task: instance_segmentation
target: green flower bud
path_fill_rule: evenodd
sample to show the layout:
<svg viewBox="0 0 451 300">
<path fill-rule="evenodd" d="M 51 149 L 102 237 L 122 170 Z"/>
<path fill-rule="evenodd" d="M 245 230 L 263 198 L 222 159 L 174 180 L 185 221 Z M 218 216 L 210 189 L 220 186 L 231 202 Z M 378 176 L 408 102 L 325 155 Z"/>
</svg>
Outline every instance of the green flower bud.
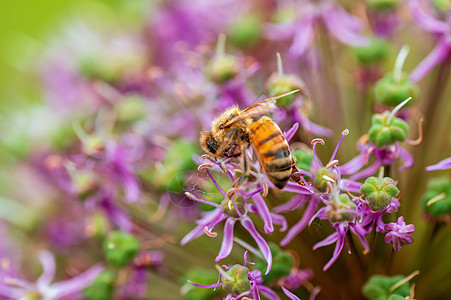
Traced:
<svg viewBox="0 0 451 300">
<path fill-rule="evenodd" d="M 367 65 L 373 64 L 375 63 L 379 63 L 385 60 L 388 56 L 390 49 L 389 45 L 386 41 L 378 39 L 372 39 L 370 44 L 364 47 L 358 47 L 354 48 L 355 54 L 360 64 Z"/>
<path fill-rule="evenodd" d="M 293 258 L 286 252 L 280 249 L 276 243 L 270 243 L 269 245 L 273 258 L 273 264 L 271 270 L 267 275 L 263 275 L 263 281 L 265 285 L 269 283 L 274 282 L 281 278 L 281 277 L 289 275 L 293 266 Z M 262 274 L 264 274 L 266 270 L 267 266 L 267 262 L 261 258 L 257 258 L 255 266 L 255 269 L 261 270 Z"/>
<path fill-rule="evenodd" d="M 372 125 L 369 131 L 368 137 L 370 141 L 376 145 L 376 147 L 383 147 L 394 143 L 397 141 L 401 142 L 405 140 L 409 128 L 406 122 L 399 118 L 395 117 L 388 124 L 388 118 L 391 113 L 387 111 L 381 114 L 377 114 L 373 115 L 372 120 Z"/>
<path fill-rule="evenodd" d="M 232 23 L 229 29 L 229 37 L 232 42 L 239 47 L 247 47 L 255 44 L 259 40 L 261 33 L 261 20 L 258 16 L 253 14 L 248 14 L 250 15 L 246 15 Z"/>
<path fill-rule="evenodd" d="M 221 289 L 218 289 L 214 292 L 213 289 L 207 289 L 194 286 L 186 282 L 182 290 L 184 291 L 183 297 L 187 300 L 211 300 L 220 293 Z M 208 285 L 218 281 L 218 274 L 216 271 L 206 270 L 196 268 L 194 269 L 190 269 L 186 275 L 184 282 L 191 281 L 197 284 Z"/>
<path fill-rule="evenodd" d="M 296 166 L 298 169 L 305 170 L 310 172 L 312 163 L 314 158 L 313 153 L 312 153 L 308 151 L 298 149 L 294 149 L 293 153 L 296 159 Z"/>
<path fill-rule="evenodd" d="M 398 6 L 399 2 L 399 0 L 368 0 L 368 6 L 372 9 L 379 11 L 393 10 L 394 9 Z"/>
<path fill-rule="evenodd" d="M 125 233 L 121 231 L 116 231 L 109 234 L 106 238 L 103 244 L 103 250 L 105 254 L 107 262 L 111 265 L 117 267 L 124 267 L 129 264 L 138 252 L 140 248 L 140 243 L 138 239 L 134 236 L 130 234 Z"/>
<path fill-rule="evenodd" d="M 241 67 L 236 57 L 231 55 L 216 55 L 207 65 L 207 74 L 211 79 L 214 83 L 222 84 L 236 77 L 239 72 Z"/>
<path fill-rule="evenodd" d="M 434 5 L 439 9 L 440 9 L 444 11 L 449 11 L 449 10 L 451 7 L 451 0 L 433 0 Z"/>
<path fill-rule="evenodd" d="M 337 174 L 331 170 L 326 168 L 320 168 L 314 173 L 313 186 L 318 190 L 321 192 L 326 192 L 328 187 L 327 183 L 328 181 L 329 183 L 332 178 L 335 182 L 337 179 Z M 331 178 L 326 180 L 325 176 Z"/>
<path fill-rule="evenodd" d="M 276 72 L 272 74 L 269 78 L 266 83 L 266 87 L 271 97 L 277 96 L 294 90 L 299 89 L 301 94 L 305 89 L 305 84 L 303 80 L 299 76 L 293 75 L 287 75 L 285 74 L 281 75 Z M 277 105 L 281 107 L 289 107 L 297 95 L 297 93 L 283 97 L 277 100 Z"/>
<path fill-rule="evenodd" d="M 361 186 L 360 191 L 365 197 L 371 211 L 382 211 L 386 209 L 390 202 L 391 198 L 399 196 L 399 191 L 394 180 L 389 177 L 387 177 L 380 179 L 376 177 L 370 177 L 365 180 L 363 185 Z"/>
<path fill-rule="evenodd" d="M 427 189 L 423 199 L 422 205 L 424 210 L 431 216 L 436 217 L 451 214 L 451 178 L 442 177 L 433 179 L 428 182 Z"/>
<path fill-rule="evenodd" d="M 146 181 L 163 191 L 178 193 L 182 192 L 185 187 L 186 179 L 186 173 L 196 169 L 196 165 L 191 157 L 198 151 L 197 146 L 193 143 L 181 140 L 177 140 L 172 143 L 166 154 L 164 161 L 154 169 L 149 169 L 139 175 Z"/>
<path fill-rule="evenodd" d="M 342 221 L 347 221 L 352 222 L 355 218 L 355 214 L 350 212 L 342 212 L 340 211 L 350 209 L 354 209 L 356 208 L 356 204 L 351 201 L 350 197 L 346 194 L 339 194 L 338 199 L 336 198 L 334 199 L 335 201 L 334 205 L 333 205 L 331 210 L 327 212 L 327 216 L 329 220 L 333 223 L 339 222 Z"/>
<path fill-rule="evenodd" d="M 410 295 L 410 288 L 408 282 L 404 283 L 393 291 L 390 290 L 395 284 L 404 279 L 404 276 L 396 276 L 390 277 L 379 275 L 374 275 L 367 282 L 363 287 L 362 292 L 364 296 L 371 300 L 386 300 L 390 299 L 393 300 L 393 298 L 389 298 L 394 295 L 398 295 L 404 298 L 399 298 L 404 300 L 406 296 Z"/>
<path fill-rule="evenodd" d="M 238 295 L 242 293 L 250 290 L 251 284 L 248 278 L 249 270 L 248 268 L 237 264 L 233 266 L 225 273 L 230 276 L 222 276 L 222 284 L 223 282 L 222 288 L 226 293 L 230 293 L 234 295 Z"/>
<path fill-rule="evenodd" d="M 409 97 L 416 99 L 419 94 L 419 87 L 414 83 L 410 80 L 408 74 L 402 73 L 399 81 L 396 80 L 394 74 L 391 72 L 377 82 L 374 90 L 376 103 L 377 102 L 387 106 L 396 106 L 402 102 Z M 411 105 L 414 101 L 410 101 L 407 105 Z"/>
<path fill-rule="evenodd" d="M 104 271 L 96 278 L 94 282 L 90 284 L 87 288 L 85 288 L 83 292 L 87 300 L 106 300 L 113 299 L 114 295 L 113 296 L 114 290 L 114 283 L 116 279 L 116 275 L 109 271 Z"/>
<path fill-rule="evenodd" d="M 224 199 L 221 203 L 223 213 L 235 218 L 239 218 L 239 216 L 232 201 L 229 199 Z M 234 202 L 235 202 L 237 208 L 240 213 L 243 214 L 246 212 L 245 207 L 244 196 L 239 193 L 235 193 L 232 197 Z"/>
<path fill-rule="evenodd" d="M 119 104 L 115 107 L 117 112 L 117 118 L 119 122 L 127 124 L 132 124 L 143 119 L 146 115 L 146 111 L 144 105 L 143 100 L 135 96 L 130 96 L 117 103 Z"/>
</svg>

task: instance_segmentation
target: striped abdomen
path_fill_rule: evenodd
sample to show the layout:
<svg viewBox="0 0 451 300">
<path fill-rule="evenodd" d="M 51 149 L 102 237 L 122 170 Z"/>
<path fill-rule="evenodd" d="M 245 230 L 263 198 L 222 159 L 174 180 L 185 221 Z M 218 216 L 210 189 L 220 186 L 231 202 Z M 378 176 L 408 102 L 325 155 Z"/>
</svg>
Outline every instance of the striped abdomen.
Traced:
<svg viewBox="0 0 451 300">
<path fill-rule="evenodd" d="M 289 145 L 287 141 L 284 137 L 278 125 L 273 122 L 270 118 L 264 116 L 250 125 L 250 141 L 254 147 L 257 153 L 263 168 L 270 181 L 277 187 L 281 189 L 285 186 L 292 173 L 292 167 L 293 161 Z"/>
</svg>

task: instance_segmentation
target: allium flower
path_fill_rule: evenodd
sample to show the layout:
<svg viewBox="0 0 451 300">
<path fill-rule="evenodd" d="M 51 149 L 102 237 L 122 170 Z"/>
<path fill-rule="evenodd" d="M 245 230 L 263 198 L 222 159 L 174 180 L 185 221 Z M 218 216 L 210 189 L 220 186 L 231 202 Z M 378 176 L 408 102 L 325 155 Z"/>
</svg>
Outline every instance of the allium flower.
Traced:
<svg viewBox="0 0 451 300">
<path fill-rule="evenodd" d="M 300 57 L 305 54 L 310 47 L 314 38 L 315 32 L 314 32 L 318 22 L 321 20 L 329 32 L 342 43 L 353 46 L 364 46 L 368 44 L 370 40 L 366 37 L 361 35 L 363 27 L 359 19 L 345 11 L 339 4 L 329 0 L 313 1 L 302 0 L 294 2 L 293 7 L 289 8 L 300 13 L 296 18 L 285 23 L 279 24 L 268 24 L 266 30 L 266 36 L 270 39 L 279 40 L 293 38 L 293 42 L 288 51 L 289 55 L 295 58 Z"/>
<path fill-rule="evenodd" d="M 206 285 L 200 285 L 189 281 L 189 283 L 195 286 L 203 288 L 213 288 L 222 287 L 229 294 L 223 299 L 229 300 L 234 299 L 238 300 L 243 299 L 248 299 L 248 295 L 257 300 L 260 299 L 260 293 L 267 298 L 271 300 L 280 300 L 279 296 L 271 289 L 263 284 L 262 274 L 260 270 L 251 271 L 247 268 L 247 264 L 254 264 L 247 261 L 247 257 L 248 251 L 246 251 L 244 255 L 244 261 L 243 265 L 235 265 L 231 267 L 223 265 L 220 269 L 218 265 L 217 268 L 220 273 L 218 281 L 216 284 Z"/>
<path fill-rule="evenodd" d="M 306 189 L 311 193 L 304 193 L 295 197 L 283 204 L 274 208 L 274 212 L 282 212 L 291 210 L 295 208 L 301 207 L 308 202 L 308 205 L 301 219 L 290 229 L 285 237 L 281 242 L 281 246 L 286 245 L 308 225 L 313 220 L 316 210 L 321 202 L 327 205 L 328 201 L 332 196 L 332 191 L 328 190 L 332 185 L 338 189 L 358 192 L 361 184 L 356 182 L 341 178 L 339 168 L 337 168 L 338 160 L 335 159 L 336 155 L 344 137 L 349 134 L 349 130 L 344 130 L 340 139 L 327 165 L 325 167 L 317 156 L 316 149 L 318 143 L 324 144 L 324 141 L 320 139 L 315 139 L 312 141 L 314 158 L 312 164 L 312 171 L 308 172 L 304 170 L 300 170 L 300 174 L 307 176 L 313 181 L 312 185 L 306 183 Z"/>
<path fill-rule="evenodd" d="M 431 171 L 442 170 L 451 169 L 451 157 L 449 157 L 441 161 L 436 164 L 426 167 L 426 171 Z"/>
<path fill-rule="evenodd" d="M 227 193 L 220 187 L 208 170 L 205 170 L 223 197 L 221 204 L 218 204 L 203 200 L 187 192 L 187 196 L 193 200 L 202 203 L 216 207 L 214 210 L 204 214 L 203 218 L 195 222 L 199 225 L 195 228 L 182 239 L 181 244 L 183 245 L 205 233 L 210 236 L 217 236 L 212 231 L 220 222 L 225 221 L 224 234 L 221 248 L 218 255 L 214 261 L 218 261 L 228 256 L 232 250 L 233 244 L 233 231 L 236 221 L 239 221 L 242 225 L 251 235 L 254 239 L 268 264 L 266 275 L 270 271 L 272 264 L 272 255 L 268 245 L 265 240 L 256 229 L 252 221 L 248 216 L 248 212 L 254 212 L 263 219 L 265 223 L 265 232 L 269 233 L 273 231 L 273 227 L 272 223 L 282 225 L 282 229 L 286 229 L 286 222 L 284 217 L 274 214 L 270 214 L 266 204 L 260 194 L 263 190 L 261 188 L 251 192 L 244 192 L 241 190 L 234 190 L 234 194 Z M 255 205 L 247 202 L 251 197 L 254 201 Z"/>
<path fill-rule="evenodd" d="M 48 251 L 41 251 L 39 255 L 39 259 L 43 268 L 43 274 L 33 283 L 19 277 L 5 278 L 4 279 L 0 286 L 0 295 L 4 296 L 4 299 L 35 299 L 33 298 L 51 300 L 65 299 L 65 297 L 79 293 L 92 282 L 96 279 L 103 269 L 102 265 L 95 265 L 83 273 L 71 279 L 51 284 L 55 274 L 56 265 L 53 255 Z"/>
<path fill-rule="evenodd" d="M 402 216 L 398 218 L 397 223 L 390 223 L 386 225 L 384 229 L 387 233 L 384 239 L 387 244 L 392 244 L 394 250 L 399 251 L 404 243 L 404 245 L 413 243 L 412 233 L 413 233 L 416 227 L 412 224 L 406 225 Z"/>
<path fill-rule="evenodd" d="M 420 27 L 427 31 L 432 33 L 438 37 L 438 42 L 435 47 L 411 73 L 410 78 L 413 82 L 417 82 L 431 72 L 434 67 L 448 59 L 451 54 L 451 14 L 448 10 L 445 21 L 439 20 L 425 12 L 420 6 L 420 0 L 410 0 L 409 5 L 414 18 Z"/>
</svg>

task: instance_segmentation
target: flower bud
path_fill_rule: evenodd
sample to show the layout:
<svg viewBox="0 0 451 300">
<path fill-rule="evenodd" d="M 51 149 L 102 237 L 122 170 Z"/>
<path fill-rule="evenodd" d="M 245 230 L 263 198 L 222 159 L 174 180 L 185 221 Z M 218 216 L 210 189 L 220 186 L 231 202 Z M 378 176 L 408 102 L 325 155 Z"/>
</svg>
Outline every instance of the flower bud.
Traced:
<svg viewBox="0 0 451 300">
<path fill-rule="evenodd" d="M 382 11 L 393 10 L 398 6 L 399 2 L 399 0 L 368 0 L 367 2 L 369 7 L 374 10 L 378 11 Z"/>
<path fill-rule="evenodd" d="M 152 184 L 158 188 L 166 192 L 180 193 L 184 189 L 186 180 L 185 175 L 187 172 L 195 169 L 196 165 L 192 159 L 192 155 L 197 152 L 197 147 L 192 143 L 182 140 L 178 140 L 173 142 L 167 151 L 164 161 L 154 169 L 149 169 L 149 172 L 142 173 L 141 175 Z"/>
<path fill-rule="evenodd" d="M 107 300 L 115 298 L 113 294 L 114 292 L 114 283 L 116 279 L 116 275 L 109 271 L 103 271 L 97 278 L 97 279 L 83 291 L 85 296 L 87 300 Z"/>
<path fill-rule="evenodd" d="M 351 201 L 350 197 L 346 194 L 339 194 L 338 199 L 336 198 L 334 199 L 335 201 L 333 205 L 332 204 L 332 209 L 328 211 L 327 216 L 330 221 L 330 222 L 335 223 L 345 221 L 350 221 L 348 222 L 354 221 L 355 217 L 355 214 L 351 212 L 343 212 L 343 210 L 357 209 L 356 208 L 356 204 Z"/>
<path fill-rule="evenodd" d="M 305 89 L 305 84 L 303 80 L 299 76 L 293 75 L 289 75 L 285 74 L 281 75 L 276 72 L 272 74 L 269 78 L 266 83 L 266 87 L 271 97 L 277 96 L 294 90 L 299 89 L 301 94 Z M 277 105 L 281 107 L 289 107 L 297 95 L 296 93 L 284 97 L 277 100 Z"/>
<path fill-rule="evenodd" d="M 249 269 L 246 267 L 236 264 L 230 268 L 227 272 L 225 272 L 228 276 L 222 276 L 222 281 L 223 285 L 222 286 L 223 290 L 227 293 L 231 293 L 233 295 L 238 295 L 242 293 L 250 290 L 251 284 L 248 277 Z"/>
<path fill-rule="evenodd" d="M 236 57 L 232 55 L 216 55 L 207 65 L 207 74 L 211 79 L 214 82 L 218 84 L 223 84 L 232 79 L 236 77 L 239 72 L 241 67 Z"/>
<path fill-rule="evenodd" d="M 293 267 L 293 258 L 287 252 L 283 251 L 274 243 L 270 243 L 269 247 L 271 251 L 273 259 L 273 262 L 271 270 L 267 275 L 263 275 L 263 282 L 265 285 L 269 283 L 274 282 L 281 278 L 290 274 Z M 263 274 L 266 270 L 267 266 L 267 262 L 263 259 L 258 257 L 254 268 L 260 270 Z"/>
<path fill-rule="evenodd" d="M 396 117 L 392 118 L 389 124 L 388 118 L 391 113 L 387 111 L 381 114 L 377 114 L 373 115 L 372 120 L 372 125 L 370 129 L 368 134 L 369 140 L 379 148 L 392 144 L 398 141 L 401 142 L 405 140 L 409 128 L 407 123 L 401 119 Z"/>
<path fill-rule="evenodd" d="M 363 185 L 361 186 L 360 191 L 365 197 L 371 211 L 382 211 L 386 209 L 390 202 L 391 198 L 399 196 L 399 191 L 394 180 L 389 177 L 382 178 L 380 179 L 376 177 L 370 177 L 365 180 Z"/>
<path fill-rule="evenodd" d="M 433 179 L 428 182 L 427 189 L 422 201 L 423 208 L 429 215 L 433 217 L 437 217 L 451 214 L 451 178 L 442 177 Z"/>
<path fill-rule="evenodd" d="M 244 196 L 238 193 L 236 193 L 232 196 L 234 203 L 235 201 L 236 209 L 231 199 L 224 199 L 221 203 L 222 209 L 224 214 L 228 215 L 235 218 L 239 218 L 240 217 L 237 212 L 237 208 L 241 214 L 244 214 L 246 211 L 245 207 Z"/>
<path fill-rule="evenodd" d="M 106 238 L 103 244 L 103 250 L 105 254 L 107 262 L 113 266 L 118 267 L 124 267 L 129 264 L 138 252 L 140 248 L 140 243 L 138 239 L 134 236 L 120 231 L 116 231 L 109 234 Z"/>
<path fill-rule="evenodd" d="M 374 90 L 376 103 L 377 102 L 387 106 L 396 106 L 402 102 L 409 97 L 416 99 L 419 94 L 419 87 L 413 82 L 409 78 L 408 74 L 402 73 L 400 77 L 399 81 L 395 79 L 394 73 L 389 73 L 377 82 Z M 410 101 L 407 105 L 411 105 L 414 101 Z"/>
<path fill-rule="evenodd" d="M 337 174 L 331 170 L 326 168 L 320 168 L 314 173 L 313 186 L 318 190 L 321 192 L 326 192 L 327 190 L 328 184 L 326 183 L 331 182 L 330 179 L 331 179 L 335 181 L 337 180 Z"/>
<path fill-rule="evenodd" d="M 363 287 L 362 292 L 365 297 L 370 300 L 391 299 L 398 299 L 396 298 L 391 298 L 392 296 L 397 295 L 401 296 L 400 300 L 401 299 L 405 299 L 406 296 L 410 295 L 410 290 L 409 283 L 407 282 L 401 285 L 392 291 L 391 288 L 405 277 L 401 276 L 397 276 L 389 277 L 381 275 L 373 275 L 367 282 Z"/>
<path fill-rule="evenodd" d="M 367 46 L 354 48 L 355 54 L 360 64 L 365 65 L 369 65 L 375 63 L 379 63 L 383 61 L 387 58 L 390 49 L 388 44 L 386 41 L 379 39 L 372 39 L 370 43 Z"/>
<path fill-rule="evenodd" d="M 302 170 L 309 171 L 309 173 L 311 169 L 311 165 L 314 157 L 312 153 L 308 151 L 297 149 L 296 148 L 293 152 L 294 157 L 295 155 L 296 161 L 296 166 L 297 168 Z"/>
<path fill-rule="evenodd" d="M 233 22 L 229 28 L 229 32 L 228 36 L 232 43 L 239 47 L 247 47 L 255 44 L 259 40 L 261 33 L 261 19 L 257 16 L 253 14 L 249 14 L 244 16 Z"/>
</svg>

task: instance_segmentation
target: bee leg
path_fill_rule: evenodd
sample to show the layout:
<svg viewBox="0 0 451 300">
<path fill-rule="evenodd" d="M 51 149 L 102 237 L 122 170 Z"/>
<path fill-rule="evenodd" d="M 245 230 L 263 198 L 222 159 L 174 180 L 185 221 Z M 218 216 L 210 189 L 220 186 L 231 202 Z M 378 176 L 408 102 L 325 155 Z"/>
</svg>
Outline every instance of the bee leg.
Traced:
<svg viewBox="0 0 451 300">
<path fill-rule="evenodd" d="M 238 181 L 234 184 L 234 188 L 237 188 L 241 186 L 245 181 L 249 175 L 250 171 L 249 166 L 249 159 L 247 153 L 249 146 L 250 145 L 246 144 L 242 146 L 241 151 L 241 152 L 243 156 L 243 173 Z"/>
<path fill-rule="evenodd" d="M 295 173 L 299 172 L 295 165 L 296 163 L 293 159 L 292 170 L 292 174 L 290 177 L 293 181 L 302 186 L 305 186 L 305 184 L 300 175 L 293 175 Z"/>
</svg>

